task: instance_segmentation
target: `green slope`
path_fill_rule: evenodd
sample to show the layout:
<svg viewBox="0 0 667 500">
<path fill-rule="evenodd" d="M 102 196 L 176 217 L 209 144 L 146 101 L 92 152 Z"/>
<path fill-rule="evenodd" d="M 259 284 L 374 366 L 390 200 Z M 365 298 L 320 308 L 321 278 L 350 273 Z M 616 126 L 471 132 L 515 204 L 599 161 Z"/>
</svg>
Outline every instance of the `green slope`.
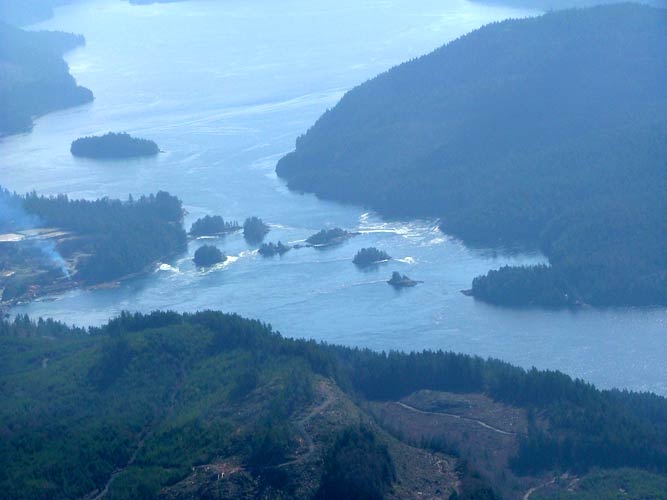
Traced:
<svg viewBox="0 0 667 500">
<path fill-rule="evenodd" d="M 502 465 L 502 475 L 527 486 L 560 471 L 582 474 L 591 467 L 632 467 L 663 476 L 667 470 L 667 401 L 656 396 L 619 392 L 603 392 L 558 373 L 519 370 L 504 363 L 448 353 L 382 354 L 285 339 L 261 323 L 213 311 L 193 314 L 155 313 L 148 315 L 124 315 L 101 328 L 77 331 L 49 321 L 31 322 L 26 318 L 0 322 L 0 485 L 3 498 L 77 498 L 105 490 L 109 498 L 189 498 L 205 496 L 212 498 L 331 498 L 347 488 L 371 487 L 366 498 L 409 498 L 414 488 L 451 493 L 459 483 L 487 493 L 492 488 L 521 494 L 524 490 L 467 470 L 464 461 L 420 449 L 392 438 L 366 413 L 364 401 L 396 401 L 422 389 L 479 397 L 528 416 L 526 429 L 510 439 L 511 460 Z M 481 457 L 490 452 L 482 445 L 473 451 Z M 488 418 L 482 413 L 467 418 Z"/>
</svg>

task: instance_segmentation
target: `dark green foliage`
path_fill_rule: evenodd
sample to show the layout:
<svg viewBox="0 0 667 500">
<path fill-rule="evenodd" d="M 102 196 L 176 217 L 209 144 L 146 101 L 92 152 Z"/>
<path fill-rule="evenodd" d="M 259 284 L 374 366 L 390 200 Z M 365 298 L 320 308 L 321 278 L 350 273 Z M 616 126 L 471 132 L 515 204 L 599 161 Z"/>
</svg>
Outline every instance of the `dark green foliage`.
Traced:
<svg viewBox="0 0 667 500">
<path fill-rule="evenodd" d="M 247 456 L 246 463 L 250 468 L 257 469 L 274 466 L 279 464 L 285 461 L 292 444 L 292 435 L 290 430 L 284 421 L 269 418 L 250 429 L 247 444 Z"/>
<path fill-rule="evenodd" d="M 667 472 L 667 400 L 656 395 L 601 390 L 557 372 L 519 369 L 503 362 L 450 353 L 378 353 L 284 338 L 262 323 L 212 311 L 191 314 L 160 312 L 145 314 L 124 314 L 100 328 L 73 329 L 49 320 L 34 323 L 24 316 L 0 321 L 0 453 L 0 490 L 9 498 L 78 498 L 103 485 L 114 470 L 126 467 L 140 440 L 145 439 L 133 463 L 119 476 L 110 494 L 127 497 L 147 493 L 188 476 L 192 466 L 237 456 L 273 487 L 288 487 L 286 477 L 266 472 L 276 465 L 293 460 L 298 434 L 295 422 L 314 405 L 314 374 L 334 379 L 341 388 L 360 399 L 396 400 L 420 389 L 486 394 L 495 400 L 527 409 L 530 429 L 512 463 L 517 472 L 584 471 L 592 467 L 630 467 L 662 473 Z M 370 499 L 387 492 L 394 473 L 382 442 L 368 430 L 353 428 L 333 440 L 322 469 L 322 499 L 349 490 Z M 491 488 L 469 470 L 460 493 L 465 498 L 493 498 Z"/>
<path fill-rule="evenodd" d="M 73 156 L 104 159 L 118 159 L 135 157 L 156 155 L 160 151 L 156 143 L 150 140 L 139 138 L 135 138 L 126 133 L 116 133 L 110 132 L 101 136 L 90 136 L 77 139 L 72 142 L 70 150 Z"/>
<path fill-rule="evenodd" d="M 0 490 L 6 498 L 79 498 L 104 485 L 114 470 L 126 467 L 140 440 L 145 440 L 133 463 L 117 477 L 109 492 L 110 498 L 135 498 L 139 495 L 153 495 L 161 487 L 179 481 L 189 474 L 192 466 L 209 463 L 219 457 L 245 455 L 252 464 L 271 464 L 290 453 L 294 445 L 293 432 L 283 410 L 275 411 L 276 406 L 300 412 L 299 404 L 310 404 L 299 387 L 292 391 L 296 378 L 309 385 L 310 373 L 304 378 L 303 361 L 297 359 L 296 351 L 260 323 L 217 313 L 201 313 L 183 316 L 172 313 L 157 313 L 149 315 L 125 314 L 101 328 L 90 329 L 88 333 L 50 321 L 30 322 L 24 315 L 11 322 L 0 321 L 0 425 L 4 437 L 0 442 Z M 256 370 L 258 388 L 270 397 L 252 401 L 249 407 L 238 406 L 230 393 L 240 376 Z M 228 337 L 224 350 L 211 350 L 213 337 Z M 280 404 L 282 398 L 294 400 Z"/>
<path fill-rule="evenodd" d="M 385 252 L 378 249 L 374 247 L 369 248 L 363 248 L 357 252 L 353 260 L 354 264 L 360 267 L 365 267 L 372 266 L 381 262 L 387 261 L 392 258 Z"/>
<path fill-rule="evenodd" d="M 109 338 L 105 345 L 101 348 L 101 355 L 99 359 L 90 369 L 88 373 L 88 377 L 90 381 L 97 389 L 102 390 L 106 389 L 121 377 L 131 362 L 133 354 L 130 346 L 127 340 L 120 336 L 115 336 Z"/>
<path fill-rule="evenodd" d="M 29 32 L 4 24 L 0 18 L 0 91 L 0 136 L 15 133 L 29 131 L 32 127 L 32 118 L 52 111 L 93 101 L 92 91 L 77 85 L 62 57 L 64 52 L 85 43 L 83 37 L 66 33 L 52 32 Z"/>
<path fill-rule="evenodd" d="M 83 200 L 70 200 L 67 196 L 47 197 L 40 196 L 33 192 L 22 197 L 2 190 L 0 196 L 4 204 L 19 203 L 32 220 L 15 220 L 18 225 L 29 223 L 29 227 L 37 222 L 47 227 L 57 227 L 90 237 L 77 242 L 76 250 L 91 255 L 80 264 L 76 278 L 89 282 L 101 282 L 115 279 L 134 273 L 144 271 L 146 267 L 158 260 L 184 250 L 186 245 L 186 236 L 182 226 L 182 206 L 179 199 L 163 192 L 133 200 L 123 201 L 105 198 L 93 201 Z"/>
<path fill-rule="evenodd" d="M 336 500 L 340 499 L 359 500 L 382 500 L 390 489 L 395 477 L 395 471 L 392 459 L 385 444 L 380 442 L 372 430 L 364 426 L 349 428 L 341 432 L 336 438 L 324 461 L 324 469 L 320 487 L 314 498 L 321 500 Z"/>
<path fill-rule="evenodd" d="M 244 237 L 248 242 L 253 243 L 258 243 L 262 241 L 265 236 L 270 231 L 269 226 L 265 224 L 262 220 L 258 218 L 253 216 L 245 220 L 243 227 L 243 231 Z"/>
<path fill-rule="evenodd" d="M 386 282 L 396 288 L 412 287 L 418 284 L 419 282 L 411 279 L 407 275 L 403 275 L 397 271 L 393 271 L 391 278 Z"/>
<path fill-rule="evenodd" d="M 354 387 L 369 399 L 398 399 L 420 389 L 484 393 L 499 401 L 521 407 L 538 410 L 549 423 L 549 432 L 545 435 L 536 424 L 523 444 L 512 465 L 518 472 L 533 472 L 557 466 L 566 469 L 584 470 L 592 466 L 618 467 L 631 466 L 667 471 L 667 426 L 662 418 L 667 410 L 667 404 L 664 399 L 652 395 L 599 391 L 590 385 L 557 372 L 532 370 L 526 371 L 495 360 L 485 360 L 458 354 L 437 352 L 376 354 L 369 351 L 353 351 L 345 354 L 350 379 L 354 381 Z"/>
<path fill-rule="evenodd" d="M 490 303 L 507 306 L 524 306 L 561 307 L 575 304 L 575 298 L 571 296 L 564 278 L 548 266 L 542 265 L 527 267 L 514 267 L 506 266 L 496 270 L 489 271 L 487 275 L 474 278 L 472 285 L 472 293 L 475 297 Z"/>
<path fill-rule="evenodd" d="M 238 230 L 240 227 L 236 221 L 230 222 L 225 222 L 221 216 L 217 215 L 211 216 L 207 215 L 196 220 L 193 224 L 190 230 L 190 235 L 195 237 L 220 235 Z"/>
<path fill-rule="evenodd" d="M 277 171 L 293 189 L 311 191 L 321 197 L 370 206 L 389 216 L 441 216 L 442 228 L 472 243 L 497 246 L 517 244 L 544 250 L 553 270 L 495 274 L 487 284 L 497 290 L 525 280 L 538 281 L 517 291 L 511 302 L 563 304 L 561 282 L 570 297 L 595 305 L 638 304 L 667 304 L 667 119 L 667 11 L 630 3 L 551 13 L 538 18 L 493 23 L 416 60 L 405 63 L 352 90 L 296 142 L 296 150 L 278 162 Z M 496 291 L 484 296 L 498 299 Z"/>
<path fill-rule="evenodd" d="M 460 483 L 458 492 L 454 492 L 450 495 L 449 500 L 500 500 L 500 498 L 494 491 L 491 485 L 475 471 L 471 470 L 466 462 L 462 460 L 457 463 L 457 472 Z"/>
<path fill-rule="evenodd" d="M 269 257 L 277 255 L 282 255 L 291 249 L 291 246 L 286 245 L 279 241 L 277 244 L 273 243 L 265 243 L 261 245 L 258 251 L 260 255 L 265 257 Z"/>
<path fill-rule="evenodd" d="M 194 256 L 194 262 L 199 267 L 209 267 L 219 263 L 224 262 L 227 258 L 217 247 L 210 245 L 204 245 L 196 250 Z"/>
<path fill-rule="evenodd" d="M 233 400 L 241 400 L 255 389 L 259 385 L 260 377 L 260 372 L 254 367 L 250 367 L 237 375 L 234 381 L 234 385 L 229 393 Z"/>
<path fill-rule="evenodd" d="M 306 239 L 307 243 L 314 246 L 325 246 L 339 243 L 352 236 L 354 234 L 340 228 L 335 228 L 331 229 L 324 229 Z"/>
</svg>

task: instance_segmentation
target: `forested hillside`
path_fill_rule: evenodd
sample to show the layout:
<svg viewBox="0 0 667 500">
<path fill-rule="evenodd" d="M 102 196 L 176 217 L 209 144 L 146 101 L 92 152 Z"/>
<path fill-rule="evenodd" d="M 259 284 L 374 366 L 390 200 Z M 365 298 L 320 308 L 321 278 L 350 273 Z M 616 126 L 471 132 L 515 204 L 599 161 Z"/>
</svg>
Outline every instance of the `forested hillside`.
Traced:
<svg viewBox="0 0 667 500">
<path fill-rule="evenodd" d="M 630 3 L 551 13 L 537 18 L 493 23 L 420 58 L 403 64 L 350 91 L 296 143 L 296 150 L 281 160 L 276 169 L 292 189 L 314 192 L 322 197 L 367 205 L 391 217 L 440 216 L 442 229 L 472 243 L 490 246 L 520 245 L 542 249 L 550 259 L 549 273 L 537 268 L 504 271 L 476 281 L 472 293 L 488 301 L 505 304 L 562 306 L 585 302 L 598 305 L 637 304 L 667 304 L 667 119 L 667 11 Z"/>
<path fill-rule="evenodd" d="M 34 32 L 21 30 L 0 21 L 0 110 L 0 136 L 15 133 L 29 131 L 32 127 L 32 118 L 52 111 L 86 103 L 93 100 L 92 91 L 77 85 L 62 57 L 63 53 L 85 43 L 83 36 L 57 32 Z"/>
<path fill-rule="evenodd" d="M 526 371 L 498 361 L 440 352 L 382 354 L 283 338 L 266 324 L 211 311 L 184 315 L 168 312 L 125 314 L 102 327 L 83 331 L 50 321 L 32 322 L 26 317 L 0 321 L 0 462 L 0 491 L 9 498 L 71 498 L 106 490 L 110 498 L 338 498 L 347 491 L 369 493 L 355 498 L 409 498 L 418 488 L 445 499 L 457 489 L 461 498 L 495 498 L 499 491 L 509 498 L 522 498 L 525 490 L 563 472 L 586 479 L 606 489 L 629 474 L 659 498 L 667 467 L 667 400 L 653 395 L 600 390 L 556 372 Z M 475 426 L 462 433 L 469 440 L 490 432 L 510 456 L 498 478 L 469 467 L 493 452 L 493 439 L 473 448 L 472 455 L 445 441 L 410 440 L 385 425 L 382 416 L 369 417 L 366 402 L 382 403 L 415 416 L 436 416 L 458 411 L 454 405 L 419 413 L 414 399 L 402 399 L 425 389 L 463 401 L 487 401 L 487 411 L 447 420 L 443 431 L 454 429 L 467 419 Z M 498 411 L 509 412 L 527 423 L 518 426 L 514 419 L 492 421 L 511 430 L 498 429 L 483 422 Z M 600 479 L 599 466 L 604 468 L 607 479 Z"/>
</svg>

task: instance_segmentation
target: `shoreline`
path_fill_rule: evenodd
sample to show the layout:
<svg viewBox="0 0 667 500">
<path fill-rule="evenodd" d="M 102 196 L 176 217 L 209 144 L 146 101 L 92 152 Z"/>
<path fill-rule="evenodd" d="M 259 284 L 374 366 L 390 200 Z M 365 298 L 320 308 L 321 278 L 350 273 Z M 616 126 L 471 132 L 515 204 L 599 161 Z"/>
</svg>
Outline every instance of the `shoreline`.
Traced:
<svg viewBox="0 0 667 500">
<path fill-rule="evenodd" d="M 6 317 L 11 316 L 11 310 L 16 307 L 30 304 L 35 302 L 44 301 L 55 301 L 60 295 L 73 290 L 93 291 L 98 290 L 119 288 L 123 282 L 149 275 L 156 266 L 161 262 L 173 259 L 180 254 L 175 252 L 154 261 L 149 264 L 142 270 L 132 273 L 127 274 L 115 279 L 94 283 L 89 283 L 63 278 L 59 278 L 66 283 L 55 283 L 38 288 L 27 293 L 20 297 L 6 301 L 0 301 L 0 317 Z"/>
</svg>

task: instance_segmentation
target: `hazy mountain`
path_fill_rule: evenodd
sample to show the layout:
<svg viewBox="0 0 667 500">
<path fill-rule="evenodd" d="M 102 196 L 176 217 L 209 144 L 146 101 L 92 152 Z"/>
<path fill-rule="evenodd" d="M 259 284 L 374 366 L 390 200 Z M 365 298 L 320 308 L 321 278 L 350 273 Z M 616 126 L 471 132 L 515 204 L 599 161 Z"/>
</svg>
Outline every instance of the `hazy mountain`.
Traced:
<svg viewBox="0 0 667 500">
<path fill-rule="evenodd" d="M 37 32 L 25 31 L 7 24 L 0 23 L 0 109 L 4 110 L 0 118 L 0 135 L 29 131 L 32 126 L 32 118 L 52 111 L 93 101 L 92 91 L 77 85 L 62 57 L 62 53 L 86 42 L 82 36 L 57 32 Z"/>
<path fill-rule="evenodd" d="M 614 4 L 622 3 L 617 0 L 473 0 L 474 2 L 479 3 L 493 5 L 513 6 L 523 8 L 541 10 L 545 11 L 597 6 L 597 5 Z M 667 0 L 638 0 L 634 3 L 640 3 L 658 7 L 667 7 Z"/>
<path fill-rule="evenodd" d="M 627 4 L 555 12 L 536 18 L 494 23 L 461 38 L 425 56 L 395 68 L 349 92 L 335 108 L 325 113 L 276 168 L 292 189 L 311 191 L 322 197 L 367 205 L 391 216 L 440 216 L 443 229 L 474 243 L 493 246 L 518 245 L 541 248 L 550 258 L 552 268 L 509 269 L 477 281 L 472 291 L 481 298 L 497 303 L 560 306 L 582 301 L 597 304 L 667 304 L 667 213 L 664 194 L 667 189 L 667 50 L 667 10 Z"/>
</svg>

